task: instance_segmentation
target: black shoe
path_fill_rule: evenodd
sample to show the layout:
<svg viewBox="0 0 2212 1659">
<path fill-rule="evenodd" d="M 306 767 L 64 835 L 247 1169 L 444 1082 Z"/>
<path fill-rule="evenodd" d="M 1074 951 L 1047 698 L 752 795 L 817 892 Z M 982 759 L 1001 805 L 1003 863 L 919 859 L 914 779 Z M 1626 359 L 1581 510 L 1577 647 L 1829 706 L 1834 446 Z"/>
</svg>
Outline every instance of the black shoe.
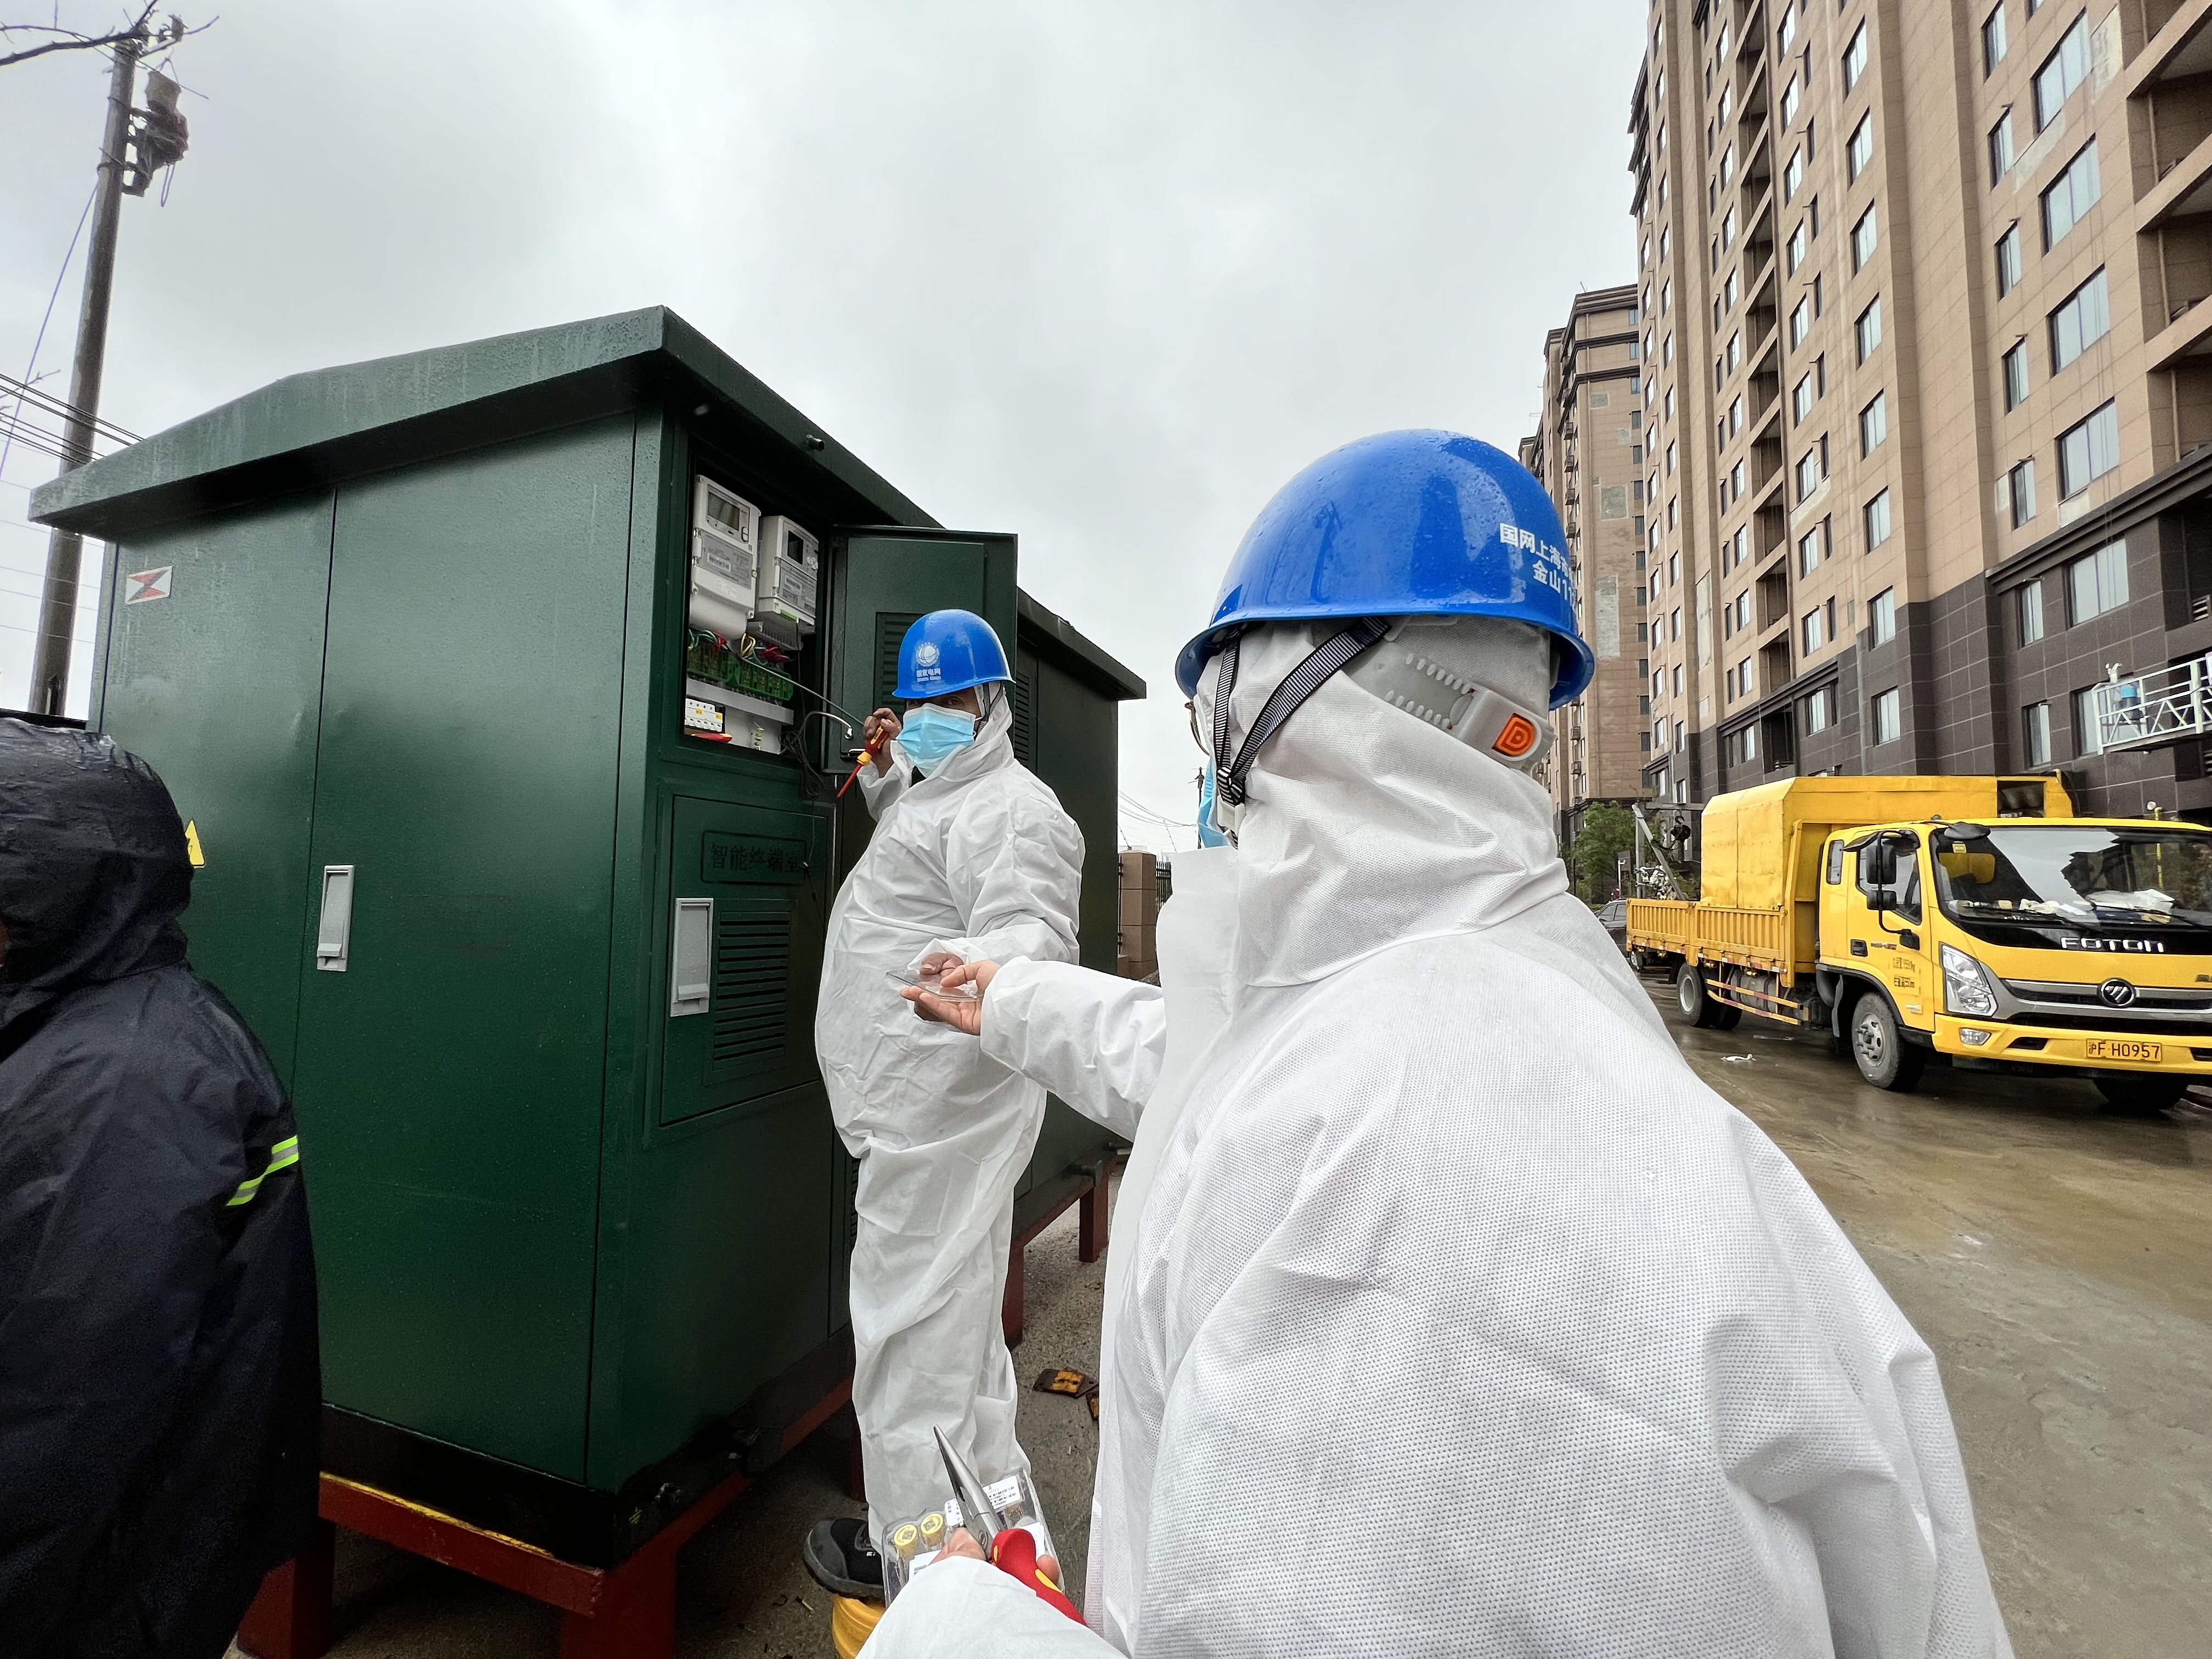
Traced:
<svg viewBox="0 0 2212 1659">
<path fill-rule="evenodd" d="M 802 1555 L 809 1572 L 820 1585 L 837 1595 L 881 1602 L 884 1599 L 883 1558 L 872 1545 L 866 1518 L 840 1518 L 820 1522 L 808 1533 Z"/>
</svg>

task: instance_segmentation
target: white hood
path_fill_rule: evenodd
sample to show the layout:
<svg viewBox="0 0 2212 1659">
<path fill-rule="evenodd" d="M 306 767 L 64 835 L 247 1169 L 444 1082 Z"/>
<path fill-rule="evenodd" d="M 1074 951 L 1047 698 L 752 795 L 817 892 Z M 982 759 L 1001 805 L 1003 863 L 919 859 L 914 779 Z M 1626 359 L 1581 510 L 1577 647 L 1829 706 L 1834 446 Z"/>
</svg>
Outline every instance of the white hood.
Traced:
<svg viewBox="0 0 2212 1659">
<path fill-rule="evenodd" d="M 1246 986 L 1287 986 L 1315 981 L 1392 944 L 1480 930 L 1518 915 L 1569 888 L 1554 838 L 1548 793 L 1531 779 L 1370 695 L 1338 675 L 1323 683 L 1260 753 L 1248 781 L 1248 799 L 1238 836 L 1239 922 L 1233 977 Z M 1245 637 L 1233 702 L 1232 750 L 1273 688 L 1337 623 L 1263 629 Z M 1209 664 L 1196 697 L 1200 732 L 1211 732 L 1216 670 Z M 1376 867 L 1374 848 L 1389 848 L 1389 867 Z"/>
</svg>

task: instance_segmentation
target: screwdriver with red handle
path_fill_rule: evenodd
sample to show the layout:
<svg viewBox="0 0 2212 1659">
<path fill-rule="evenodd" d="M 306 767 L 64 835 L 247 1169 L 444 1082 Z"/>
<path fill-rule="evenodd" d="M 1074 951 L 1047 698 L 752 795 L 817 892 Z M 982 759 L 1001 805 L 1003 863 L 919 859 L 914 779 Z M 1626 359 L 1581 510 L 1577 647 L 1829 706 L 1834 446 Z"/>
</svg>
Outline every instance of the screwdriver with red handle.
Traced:
<svg viewBox="0 0 2212 1659">
<path fill-rule="evenodd" d="M 866 742 L 860 759 L 836 793 L 836 798 L 841 799 L 866 767 L 879 756 L 890 739 L 891 732 L 888 728 L 881 728 Z"/>
</svg>

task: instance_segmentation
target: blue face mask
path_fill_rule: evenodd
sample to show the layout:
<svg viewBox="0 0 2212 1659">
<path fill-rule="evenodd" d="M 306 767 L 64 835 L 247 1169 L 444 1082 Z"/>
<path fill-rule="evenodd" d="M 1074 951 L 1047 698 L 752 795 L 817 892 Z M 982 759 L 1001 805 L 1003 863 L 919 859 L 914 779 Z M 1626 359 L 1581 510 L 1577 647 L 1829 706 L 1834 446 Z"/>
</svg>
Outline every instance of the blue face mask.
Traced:
<svg viewBox="0 0 2212 1659">
<path fill-rule="evenodd" d="M 926 705 L 910 711 L 903 720 L 897 741 L 918 770 L 926 775 L 936 772 L 948 757 L 975 742 L 975 717 L 935 705 Z"/>
<path fill-rule="evenodd" d="M 1229 844 L 1226 836 L 1214 825 L 1213 819 L 1216 799 L 1216 774 L 1210 765 L 1201 773 L 1197 830 L 1200 848 L 1223 847 Z"/>
</svg>

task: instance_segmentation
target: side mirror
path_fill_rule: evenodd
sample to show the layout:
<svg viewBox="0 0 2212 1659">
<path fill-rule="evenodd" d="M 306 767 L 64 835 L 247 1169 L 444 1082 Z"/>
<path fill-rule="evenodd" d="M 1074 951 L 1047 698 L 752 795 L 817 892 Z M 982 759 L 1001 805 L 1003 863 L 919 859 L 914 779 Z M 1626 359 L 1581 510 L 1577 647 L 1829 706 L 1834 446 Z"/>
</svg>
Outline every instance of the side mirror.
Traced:
<svg viewBox="0 0 2212 1659">
<path fill-rule="evenodd" d="M 1875 890 L 1867 895 L 1867 902 L 1869 909 L 1878 913 L 1890 912 L 1895 908 L 1895 895 L 1885 888 Z"/>
<path fill-rule="evenodd" d="M 1863 848 L 1860 854 L 1860 879 L 1869 886 L 1887 886 L 1894 883 L 1896 873 L 1896 850 L 1887 841 L 1874 841 Z"/>
</svg>

